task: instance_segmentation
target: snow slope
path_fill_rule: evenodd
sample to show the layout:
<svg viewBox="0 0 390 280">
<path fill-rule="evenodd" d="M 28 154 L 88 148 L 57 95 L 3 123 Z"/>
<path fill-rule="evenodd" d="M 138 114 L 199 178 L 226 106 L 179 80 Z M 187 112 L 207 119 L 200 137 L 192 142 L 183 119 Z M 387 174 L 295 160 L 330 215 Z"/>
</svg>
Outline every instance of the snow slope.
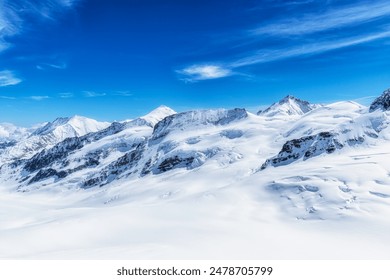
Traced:
<svg viewBox="0 0 390 280">
<path fill-rule="evenodd" d="M 146 115 L 137 119 L 130 121 L 129 123 L 136 125 L 145 125 L 149 126 L 153 128 L 157 123 L 166 117 L 171 115 L 176 114 L 176 112 L 167 106 L 162 105 L 157 108 Z"/>
<path fill-rule="evenodd" d="M 36 153 L 47 147 L 54 145 L 66 139 L 67 138 L 81 136 L 92 132 L 96 132 L 105 128 L 110 124 L 106 122 L 100 122 L 87 118 L 79 116 L 75 116 L 70 118 L 58 118 L 52 122 L 47 123 L 33 131 L 25 132 L 24 134 L 20 135 L 12 133 L 14 141 L 14 143 L 5 149 L 0 151 L 0 160 L 4 162 L 31 157 Z"/>
<path fill-rule="evenodd" d="M 310 104 L 309 102 L 302 100 L 290 95 L 288 95 L 278 102 L 273 104 L 268 108 L 263 111 L 260 111 L 256 114 L 261 115 L 268 117 L 289 116 L 303 115 L 314 109 L 321 107 L 321 105 L 317 104 Z"/>
<path fill-rule="evenodd" d="M 59 142 L 67 138 L 71 137 L 82 136 L 91 132 L 95 132 L 104 129 L 110 124 L 106 122 L 99 122 L 95 120 L 80 116 L 77 115 L 70 118 L 58 118 L 52 122 L 48 123 L 44 126 L 35 130 L 32 134 L 32 136 L 42 136 L 44 135 L 52 137 L 56 139 L 56 142 Z"/>
<path fill-rule="evenodd" d="M 15 125 L 8 123 L 0 123 L 0 141 L 3 141 L 1 142 L 16 140 L 25 137 L 30 133 L 29 129 L 15 126 Z"/>
<path fill-rule="evenodd" d="M 388 100 L 385 91 L 373 110 L 353 102 L 341 102 L 320 106 L 312 106 L 308 102 L 298 101 L 311 110 L 296 110 L 290 116 L 285 109 L 280 115 L 252 114 L 243 109 L 199 110 L 177 113 L 166 107 L 161 107 L 149 115 L 128 122 L 114 123 L 99 131 L 66 139 L 25 159 L 3 163 L 0 170 L 0 258 L 35 259 L 84 258 L 103 259 L 200 259 L 389 259 L 390 243 L 387 237 L 390 227 L 387 216 L 390 212 L 390 114 L 385 105 Z M 288 97 L 291 102 L 297 102 L 297 98 Z"/>
</svg>

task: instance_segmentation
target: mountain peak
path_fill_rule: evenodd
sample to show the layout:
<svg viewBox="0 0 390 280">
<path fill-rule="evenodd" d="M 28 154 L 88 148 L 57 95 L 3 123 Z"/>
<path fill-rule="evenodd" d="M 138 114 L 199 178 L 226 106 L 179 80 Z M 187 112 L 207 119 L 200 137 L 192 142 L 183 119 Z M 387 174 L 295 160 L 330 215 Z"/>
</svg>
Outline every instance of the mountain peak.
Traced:
<svg viewBox="0 0 390 280">
<path fill-rule="evenodd" d="M 257 115 L 264 115 L 262 116 L 272 117 L 280 115 L 289 115 L 287 116 L 296 115 L 303 115 L 312 110 L 321 106 L 317 104 L 310 104 L 308 101 L 302 100 L 291 95 L 287 95 L 282 99 L 278 102 L 273 104 L 269 107 L 263 111 L 259 111 Z"/>
<path fill-rule="evenodd" d="M 280 104 L 293 101 L 298 102 L 305 103 L 309 104 L 309 102 L 305 101 L 295 97 L 296 96 L 290 95 L 285 96 L 283 99 L 282 98 L 279 102 L 279 104 Z"/>
<path fill-rule="evenodd" d="M 89 118 L 87 118 L 79 115 L 75 115 L 66 119 L 68 119 L 68 121 L 77 120 L 85 120 Z"/>
<path fill-rule="evenodd" d="M 176 114 L 176 112 L 172 109 L 164 105 L 161 105 L 146 115 L 143 116 L 139 118 L 133 120 L 128 123 L 131 125 L 144 125 L 148 126 L 153 127 L 159 122 L 168 116 Z"/>
<path fill-rule="evenodd" d="M 59 138 L 68 137 L 81 136 L 91 132 L 95 132 L 105 128 L 110 124 L 105 122 L 99 122 L 93 119 L 76 115 L 72 117 L 61 117 L 57 118 L 53 121 L 48 123 L 42 127 L 39 128 L 32 133 L 32 135 L 39 136 L 53 134 L 53 135 L 62 136 Z"/>
<path fill-rule="evenodd" d="M 390 89 L 388 89 L 384 91 L 382 95 L 375 99 L 373 103 L 371 105 L 369 109 L 370 112 L 380 109 L 384 111 L 390 110 Z"/>
<path fill-rule="evenodd" d="M 167 116 L 169 115 L 176 114 L 176 112 L 172 109 L 164 105 L 161 105 L 155 109 L 148 114 L 144 116 L 144 117 L 152 115 L 158 115 L 162 114 Z"/>
<path fill-rule="evenodd" d="M 55 128 L 66 124 L 70 119 L 69 117 L 59 117 L 57 118 L 51 122 L 46 123 L 45 125 L 35 130 L 32 134 L 33 135 L 44 135 L 49 133 Z"/>
</svg>

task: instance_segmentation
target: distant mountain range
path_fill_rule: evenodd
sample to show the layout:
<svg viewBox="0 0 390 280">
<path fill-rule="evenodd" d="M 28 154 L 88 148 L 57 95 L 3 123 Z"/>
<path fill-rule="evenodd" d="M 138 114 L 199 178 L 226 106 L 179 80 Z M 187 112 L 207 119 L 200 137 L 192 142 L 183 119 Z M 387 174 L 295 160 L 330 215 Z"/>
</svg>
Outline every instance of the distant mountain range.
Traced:
<svg viewBox="0 0 390 280">
<path fill-rule="evenodd" d="M 283 197 L 302 210 L 301 217 L 321 217 L 321 208 L 337 207 L 336 213 L 354 204 L 345 201 L 357 201 L 358 195 L 363 200 L 370 195 L 380 199 L 390 197 L 390 190 L 383 189 L 384 185 L 388 186 L 390 167 L 381 157 L 389 154 L 390 140 L 390 91 L 387 90 L 373 102 L 369 108 L 350 101 L 327 104 L 312 104 L 289 95 L 263 111 L 253 114 L 243 109 L 196 110 L 178 113 L 163 105 L 145 116 L 124 122 L 104 123 L 83 117 L 59 118 L 34 129 L 18 128 L 10 124 L 0 124 L 0 183 L 20 191 L 54 188 L 81 189 L 108 187 L 113 184 L 125 185 L 128 180 L 142 184 L 144 178 L 152 176 L 166 180 L 179 180 L 172 177 L 200 171 L 210 174 L 210 185 L 216 180 L 212 174 L 225 174 L 217 180 L 231 181 L 262 177 L 262 185 Z M 356 155 L 356 162 L 366 164 L 363 170 L 355 164 L 350 164 L 351 153 L 363 154 L 361 162 Z M 346 178 L 344 171 L 334 172 L 337 169 L 360 173 L 355 176 Z M 378 172 L 369 174 L 372 162 Z M 330 202 L 324 207 L 324 201 Z"/>
</svg>

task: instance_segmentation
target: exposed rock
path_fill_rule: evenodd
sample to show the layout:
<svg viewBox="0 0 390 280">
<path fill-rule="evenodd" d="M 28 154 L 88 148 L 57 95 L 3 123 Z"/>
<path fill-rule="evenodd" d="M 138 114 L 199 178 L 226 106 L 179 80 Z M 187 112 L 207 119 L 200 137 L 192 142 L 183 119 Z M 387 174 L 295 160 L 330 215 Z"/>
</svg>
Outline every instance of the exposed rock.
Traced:
<svg viewBox="0 0 390 280">
<path fill-rule="evenodd" d="M 16 141 L 8 141 L 0 143 L 0 150 L 6 149 L 6 148 L 14 146 L 16 143 Z"/>
<path fill-rule="evenodd" d="M 178 156 L 173 156 L 175 157 L 168 158 L 159 164 L 158 169 L 161 173 L 164 172 L 171 170 L 178 167 L 186 167 L 188 168 L 193 162 L 195 158 L 193 157 L 181 158 Z"/>
<path fill-rule="evenodd" d="M 139 163 L 143 155 L 146 145 L 146 141 L 141 143 L 140 143 L 133 146 L 132 150 L 116 160 L 100 171 L 99 173 L 88 178 L 83 182 L 83 188 L 90 188 L 96 186 L 102 186 L 109 183 L 115 179 L 117 179 L 119 175 L 125 172 L 129 175 L 139 170 L 133 170 Z"/>
<path fill-rule="evenodd" d="M 383 94 L 374 100 L 369 109 L 370 113 L 379 109 L 385 111 L 389 110 L 390 108 L 390 89 L 387 89 L 387 90 L 383 92 Z"/>
<path fill-rule="evenodd" d="M 235 130 L 231 129 L 233 130 L 225 130 L 220 133 L 221 136 L 224 137 L 228 138 L 229 139 L 234 139 L 242 137 L 244 133 L 242 132 L 244 131 L 239 130 Z"/>
<path fill-rule="evenodd" d="M 245 109 L 237 109 L 227 110 L 223 109 L 219 110 L 203 110 L 191 111 L 177 114 L 166 117 L 155 126 L 151 140 L 156 140 L 164 137 L 174 130 L 195 129 L 200 126 L 213 125 L 226 125 L 230 123 L 247 117 L 249 115 Z"/>
<path fill-rule="evenodd" d="M 285 165 L 293 162 L 301 158 L 304 160 L 306 160 L 312 157 L 317 156 L 324 153 L 333 153 L 337 149 L 341 149 L 344 145 L 336 138 L 337 134 L 329 132 L 321 132 L 320 134 L 299 138 L 301 139 L 294 139 L 286 142 L 277 156 L 267 160 L 261 167 L 261 170 L 265 169 L 267 166 L 271 165 L 275 167 Z"/>
<path fill-rule="evenodd" d="M 30 159 L 26 161 L 24 169 L 29 172 L 33 172 L 48 166 L 56 161 L 64 159 L 69 155 L 69 153 L 84 146 L 84 144 L 81 139 L 77 137 L 67 138 L 62 142 L 47 150 L 43 150 L 39 153 L 34 156 Z"/>
<path fill-rule="evenodd" d="M 59 172 L 53 169 L 49 168 L 50 169 L 42 169 L 27 183 L 30 184 L 44 180 L 54 176 L 57 178 L 55 179 L 62 178 L 63 178 L 67 176 L 67 172 L 63 171 L 59 171 Z"/>
</svg>

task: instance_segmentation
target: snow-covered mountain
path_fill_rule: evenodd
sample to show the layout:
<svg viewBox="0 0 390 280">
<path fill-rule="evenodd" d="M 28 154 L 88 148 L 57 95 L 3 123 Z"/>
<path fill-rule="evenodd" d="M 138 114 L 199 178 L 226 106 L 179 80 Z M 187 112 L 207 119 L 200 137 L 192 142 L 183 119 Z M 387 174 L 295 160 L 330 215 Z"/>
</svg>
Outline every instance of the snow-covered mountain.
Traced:
<svg viewBox="0 0 390 280">
<path fill-rule="evenodd" d="M 58 118 L 53 121 L 48 123 L 44 126 L 36 130 L 32 133 L 31 137 L 36 136 L 45 136 L 49 138 L 53 138 L 55 142 L 59 142 L 67 138 L 72 137 L 76 137 L 85 135 L 91 132 L 95 132 L 103 129 L 109 126 L 109 123 L 105 122 L 99 122 L 95 120 L 80 116 L 76 116 L 78 115 L 68 118 Z"/>
<path fill-rule="evenodd" d="M 261 171 L 270 166 L 276 167 L 310 159 L 323 154 L 331 154 L 347 148 L 375 145 L 379 140 L 389 138 L 388 127 L 389 119 L 385 110 L 389 95 L 387 90 L 382 96 L 375 100 L 369 110 L 363 106 L 353 102 L 342 102 L 326 105 L 314 105 L 289 95 L 262 112 L 259 117 L 249 113 L 244 109 L 201 110 L 178 113 L 165 106 L 161 106 L 145 116 L 127 122 L 102 123 L 83 117 L 59 118 L 37 129 L 19 142 L 4 142 L 2 156 L 3 164 L 2 168 L 3 178 L 17 182 L 18 188 L 25 190 L 53 185 L 63 185 L 76 188 L 88 188 L 110 184 L 112 181 L 130 177 L 138 178 L 165 173 L 175 169 L 193 170 L 213 159 L 224 165 L 246 160 L 252 157 L 257 158 L 257 162 L 250 169 Z M 258 152 L 248 151 L 250 141 L 258 141 L 262 143 Z M 275 116 L 290 116 L 290 118 L 274 119 Z"/>
<path fill-rule="evenodd" d="M 374 100 L 370 107 L 370 112 L 372 112 L 376 110 L 382 110 L 386 111 L 390 109 L 390 89 L 387 90 L 380 96 Z"/>
<path fill-rule="evenodd" d="M 381 232 L 390 228 L 385 218 L 390 209 L 390 109 L 390 93 L 386 91 L 368 107 L 349 101 L 317 106 L 289 95 L 257 115 L 240 108 L 231 109 L 197 110 L 177 113 L 164 105 L 142 117 L 127 121 L 101 124 L 78 117 L 67 119 L 58 119 L 41 127 L 20 140 L 16 138 L 10 147 L 4 147 L 0 159 L 0 191 L 35 198 L 41 203 L 41 196 L 50 198 L 47 207 L 79 226 L 72 213 L 81 213 L 84 229 L 104 244 L 112 244 L 104 236 L 104 229 L 101 236 L 87 230 L 87 226 L 98 227 L 102 224 L 112 223 L 118 238 L 123 234 L 122 227 L 142 233 L 133 237 L 142 244 L 156 248 L 137 219 L 154 221 L 144 227 L 154 229 L 158 223 L 160 232 L 166 218 L 175 227 L 184 224 L 183 235 L 209 240 L 202 231 L 218 224 L 217 232 L 232 232 L 230 237 L 243 236 L 237 249 L 255 245 L 260 233 L 270 240 L 279 231 L 289 231 L 293 237 L 285 237 L 288 241 L 271 242 L 273 246 L 292 247 L 306 252 L 306 257 L 313 253 L 301 243 L 295 245 L 298 236 L 308 236 L 308 232 L 327 241 L 341 240 L 334 244 L 335 249 L 352 241 L 348 237 L 351 232 L 334 223 L 339 220 L 360 227 L 364 221 L 374 222 Z M 16 157 L 3 157 L 15 147 L 24 147 L 26 141 L 35 137 L 55 139 L 33 149 L 17 149 L 21 153 Z M 156 246 L 162 250 L 178 249 L 167 236 L 171 236 L 172 231 L 167 229 L 161 238 L 168 238 L 171 246 L 165 247 L 166 243 L 158 241 Z M 372 245 L 377 236 L 373 233 L 362 246 L 368 248 L 382 244 Z M 329 228 L 338 229 L 328 239 L 319 234 Z M 0 225 L 0 247 L 13 238 L 2 234 Z M 41 215 L 34 223 L 45 228 L 46 214 Z M 127 249 L 137 254 L 137 249 L 131 249 L 134 244 L 124 240 Z M 315 221 L 319 223 L 301 225 L 301 221 Z M 14 224 L 11 219 L 5 225 L 11 228 Z M 202 248 L 193 247 L 194 252 L 201 252 Z M 320 248 L 322 253 L 327 250 L 329 245 Z M 257 256 L 262 250 L 256 250 L 253 255 Z M 64 246 L 62 251 L 67 252 L 68 247 Z M 66 223 L 59 228 L 68 228 Z M 344 255 L 353 256 L 352 251 Z M 111 214 L 120 217 L 115 220 Z"/>
<path fill-rule="evenodd" d="M 148 114 L 139 118 L 136 119 L 128 122 L 129 124 L 138 126 L 143 125 L 153 127 L 160 121 L 166 117 L 175 114 L 176 112 L 167 106 L 161 105 L 161 106 L 157 108 Z"/>
<path fill-rule="evenodd" d="M 217 141 L 222 138 L 231 139 L 241 136 L 239 130 L 224 130 L 219 133 L 214 132 L 216 126 L 223 128 L 231 123 L 247 118 L 248 114 L 244 109 L 224 110 L 213 110 L 193 111 L 171 115 L 172 111 L 165 107 L 160 107 L 144 117 L 125 123 L 114 123 L 109 127 L 101 131 L 80 137 L 72 137 L 38 153 L 29 159 L 23 160 L 3 167 L 3 173 L 9 168 L 13 171 L 19 170 L 19 187 L 25 189 L 31 186 L 36 187 L 49 182 L 70 186 L 86 188 L 105 185 L 124 176 L 144 176 L 148 174 L 159 174 L 178 168 L 193 169 L 200 166 L 223 149 L 222 145 L 199 144 L 202 134 L 217 133 Z M 147 119 L 155 119 L 160 116 L 160 121 L 152 128 L 148 122 L 139 121 Z M 80 179 L 74 180 L 75 175 Z M 199 133 L 200 128 L 203 132 Z"/>
<path fill-rule="evenodd" d="M 301 133 L 301 137 L 286 141 L 278 154 L 265 162 L 261 168 L 263 169 L 270 165 L 275 166 L 286 165 L 298 160 L 306 160 L 324 153 L 330 154 L 345 148 L 350 147 L 365 145 L 365 146 L 374 145 L 381 139 L 389 139 L 389 119 L 386 113 L 379 111 L 367 113 L 367 109 L 364 109 L 356 103 L 348 102 L 340 102 L 329 106 L 325 106 L 301 118 L 284 136 L 289 136 L 287 139 L 293 135 L 297 136 Z M 344 108 L 343 114 L 336 114 L 334 109 Z M 336 119 L 329 123 L 329 110 L 332 110 L 331 118 Z M 314 122 L 307 121 L 308 118 Z"/>
<path fill-rule="evenodd" d="M 54 145 L 70 137 L 75 137 L 82 136 L 89 133 L 100 131 L 111 124 L 107 122 L 100 122 L 87 118 L 79 116 L 75 116 L 70 118 L 58 118 L 39 127 L 34 130 L 24 128 L 23 133 L 18 133 L 20 130 L 15 130 L 9 134 L 9 138 L 14 140 L 4 149 L 0 150 L 0 161 L 10 161 L 18 159 L 27 158 L 32 156 L 36 153 L 47 147 Z"/>
<path fill-rule="evenodd" d="M 59 118 L 37 129 L 19 142 L 4 142 L 2 152 L 2 178 L 14 182 L 20 190 L 38 189 L 44 186 L 64 186 L 75 188 L 88 188 L 107 185 L 114 181 L 129 178 L 141 178 L 165 173 L 175 170 L 195 170 L 206 164 L 216 161 L 219 166 L 229 166 L 242 161 L 243 170 L 260 172 L 270 166 L 277 167 L 291 164 L 354 147 L 359 148 L 375 145 L 389 138 L 389 120 L 386 110 L 390 92 L 386 91 L 382 96 L 375 100 L 369 110 L 363 106 L 353 102 L 342 102 L 326 105 L 314 105 L 291 96 L 287 96 L 256 116 L 243 109 L 198 110 L 178 113 L 165 106 L 161 106 L 145 116 L 127 122 L 102 123 L 83 117 Z"/>
<path fill-rule="evenodd" d="M 268 117 L 285 116 L 290 116 L 303 115 L 314 109 L 322 106 L 318 104 L 310 104 L 309 102 L 302 100 L 290 95 L 288 95 L 278 102 L 273 104 L 269 107 L 263 111 L 260 111 L 256 114 Z"/>
<path fill-rule="evenodd" d="M 4 142 L 6 141 L 10 141 L 22 138 L 29 134 L 29 132 L 27 128 L 18 127 L 12 124 L 8 123 L 0 123 L 0 141 Z"/>
</svg>

